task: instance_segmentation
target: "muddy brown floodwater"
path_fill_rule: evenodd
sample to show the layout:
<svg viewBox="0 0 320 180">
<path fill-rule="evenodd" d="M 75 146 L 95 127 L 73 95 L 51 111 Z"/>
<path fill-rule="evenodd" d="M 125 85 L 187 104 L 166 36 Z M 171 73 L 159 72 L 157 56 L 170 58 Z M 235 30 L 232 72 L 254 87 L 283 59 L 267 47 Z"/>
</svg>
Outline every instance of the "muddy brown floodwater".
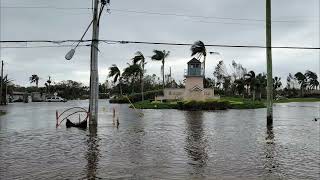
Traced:
<svg viewBox="0 0 320 180">
<path fill-rule="evenodd" d="M 209 112 L 193 112 L 174 110 L 143 110 L 144 116 L 140 118 L 134 110 L 129 109 L 127 105 L 109 105 L 106 100 L 101 100 L 98 127 L 97 132 L 91 132 L 74 128 L 66 129 L 64 124 L 61 128 L 55 129 L 55 110 L 61 110 L 74 106 L 86 107 L 89 101 L 70 101 L 66 103 L 32 103 L 26 104 L 20 103 L 12 104 L 0 108 L 7 111 L 6 115 L 0 117 L 0 179 L 164 179 L 320 179 L 320 122 L 312 121 L 315 117 L 319 117 L 320 103 L 291 103 L 274 105 L 274 125 L 272 129 L 266 129 L 266 109 L 248 110 L 233 110 Z M 114 127 L 112 123 L 112 107 L 116 108 L 120 123 L 119 128 Z"/>
</svg>

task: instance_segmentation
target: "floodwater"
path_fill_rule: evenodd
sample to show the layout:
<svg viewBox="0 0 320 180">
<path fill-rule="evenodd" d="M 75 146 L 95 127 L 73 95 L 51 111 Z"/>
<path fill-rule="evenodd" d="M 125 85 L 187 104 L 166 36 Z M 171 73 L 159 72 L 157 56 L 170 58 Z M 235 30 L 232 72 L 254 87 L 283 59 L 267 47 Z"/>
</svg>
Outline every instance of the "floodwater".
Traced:
<svg viewBox="0 0 320 180">
<path fill-rule="evenodd" d="M 137 113 L 126 105 L 109 105 L 106 100 L 101 100 L 98 127 L 97 131 L 82 130 L 75 128 L 66 129 L 64 124 L 56 130 L 55 123 L 55 111 L 75 106 L 87 107 L 88 101 L 70 101 L 66 103 L 33 103 L 25 104 L 21 103 L 11 104 L 6 107 L 0 107 L 8 111 L 6 115 L 0 117 L 0 179 L 163 179 L 320 179 L 320 122 L 312 121 L 315 117 L 319 117 L 320 103 L 291 103 L 274 105 L 274 125 L 272 129 L 266 129 L 266 109 L 248 110 L 234 110 L 207 112 L 193 112 L 173 110 L 143 110 L 144 116 L 140 118 Z M 112 107 L 115 107 L 120 123 L 119 128 L 114 127 L 112 123 Z"/>
</svg>

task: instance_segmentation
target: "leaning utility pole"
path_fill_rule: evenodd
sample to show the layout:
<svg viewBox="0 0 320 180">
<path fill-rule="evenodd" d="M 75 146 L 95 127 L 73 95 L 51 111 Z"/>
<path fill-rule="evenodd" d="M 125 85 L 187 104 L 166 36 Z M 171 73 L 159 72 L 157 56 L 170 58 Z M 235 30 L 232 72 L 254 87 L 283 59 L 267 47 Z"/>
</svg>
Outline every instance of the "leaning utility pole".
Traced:
<svg viewBox="0 0 320 180">
<path fill-rule="evenodd" d="M 1 83 L 0 88 L 0 105 L 4 104 L 3 103 L 3 68 L 4 64 L 2 60 L 1 63 L 1 78 L 0 82 L 1 80 L 0 85 Z"/>
<path fill-rule="evenodd" d="M 273 85 L 272 66 L 272 45 L 271 26 L 271 0 L 266 0 L 266 42 L 267 66 L 267 126 L 272 126 L 273 122 Z"/>
<path fill-rule="evenodd" d="M 98 99 L 99 91 L 98 64 L 98 46 L 99 40 L 98 42 L 99 36 L 99 14 L 98 10 L 99 2 L 100 1 L 96 0 L 94 2 L 93 24 L 92 41 L 91 48 L 90 79 L 90 93 L 89 108 L 90 116 L 89 123 L 89 127 L 97 127 L 98 113 Z"/>
</svg>

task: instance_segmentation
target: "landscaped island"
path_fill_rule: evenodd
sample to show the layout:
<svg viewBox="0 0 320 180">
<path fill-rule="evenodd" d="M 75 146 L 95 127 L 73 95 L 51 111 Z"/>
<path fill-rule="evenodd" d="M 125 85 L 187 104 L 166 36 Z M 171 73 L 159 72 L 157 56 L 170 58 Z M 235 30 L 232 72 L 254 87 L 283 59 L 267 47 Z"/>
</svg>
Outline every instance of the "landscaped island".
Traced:
<svg viewBox="0 0 320 180">
<path fill-rule="evenodd" d="M 163 102 L 157 101 L 142 101 L 134 103 L 133 106 L 138 109 L 170 109 L 191 110 L 216 110 L 237 109 L 251 109 L 264 108 L 265 106 L 264 102 L 260 101 L 252 101 L 247 99 L 237 98 L 220 98 L 222 99 L 217 99 L 202 101 L 167 101 Z"/>
</svg>

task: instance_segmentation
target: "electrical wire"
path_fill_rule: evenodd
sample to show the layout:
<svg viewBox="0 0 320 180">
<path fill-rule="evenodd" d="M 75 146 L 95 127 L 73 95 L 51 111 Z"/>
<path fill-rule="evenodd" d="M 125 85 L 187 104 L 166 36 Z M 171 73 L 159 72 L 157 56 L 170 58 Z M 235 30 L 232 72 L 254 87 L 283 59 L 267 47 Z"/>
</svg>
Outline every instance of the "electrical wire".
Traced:
<svg viewBox="0 0 320 180">
<path fill-rule="evenodd" d="M 135 10 L 121 9 L 117 9 L 111 8 L 108 10 L 116 11 L 114 12 L 127 13 L 143 14 L 154 15 L 167 16 L 184 17 L 193 18 L 214 19 L 224 20 L 241 21 L 248 21 L 261 22 L 265 22 L 265 20 L 261 19 L 241 18 L 222 17 L 218 16 L 210 16 L 192 15 L 173 13 L 165 13 L 159 12 L 141 11 Z M 1 9 L 46 9 L 67 10 L 92 10 L 93 12 L 93 7 L 89 8 L 85 7 L 64 7 L 44 6 L 2 6 Z M 300 19 L 298 20 L 274 20 L 271 22 L 278 23 L 300 23 L 304 21 L 314 21 L 318 22 L 318 19 L 314 20 L 309 20 L 311 19 L 305 20 Z"/>
<path fill-rule="evenodd" d="M 29 40 L 17 41 L 19 40 L 11 41 L 0 41 L 0 43 L 51 43 L 60 44 L 70 42 L 88 42 L 97 41 L 107 43 L 128 44 L 135 44 L 154 45 L 158 45 L 179 46 L 190 46 L 194 44 L 190 43 L 180 43 L 160 42 L 136 41 L 110 40 L 103 40 L 99 39 L 101 40 Z M 258 48 L 262 49 L 269 48 L 265 46 L 253 45 L 236 45 L 216 44 L 207 44 L 204 46 L 209 47 L 214 47 L 235 48 Z M 289 46 L 274 46 L 270 48 L 277 49 L 287 49 L 308 50 L 320 50 L 320 48 L 319 47 L 315 47 Z"/>
</svg>

